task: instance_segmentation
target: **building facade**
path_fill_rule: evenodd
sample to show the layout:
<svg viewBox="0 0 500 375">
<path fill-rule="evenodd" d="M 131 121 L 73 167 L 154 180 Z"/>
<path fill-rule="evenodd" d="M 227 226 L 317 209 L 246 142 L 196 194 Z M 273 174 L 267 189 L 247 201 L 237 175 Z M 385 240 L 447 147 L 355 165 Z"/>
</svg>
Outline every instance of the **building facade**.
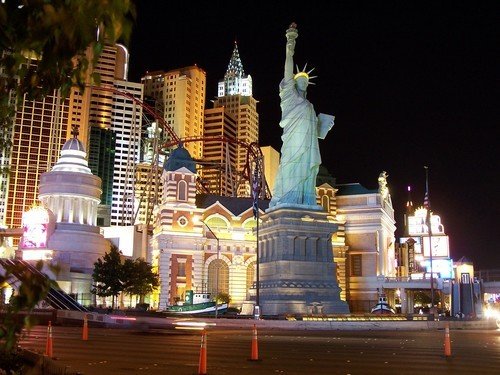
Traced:
<svg viewBox="0 0 500 375">
<path fill-rule="evenodd" d="M 196 195 L 196 170 L 195 165 L 186 149 L 181 147 L 173 151 L 164 168 L 162 179 L 164 185 L 163 202 L 157 209 L 153 236 L 151 241 L 152 261 L 158 269 L 161 285 L 156 302 L 158 308 L 162 310 L 179 300 L 184 300 L 186 290 L 209 292 L 214 295 L 218 292 L 229 293 L 233 305 L 240 306 L 247 299 L 255 277 L 255 260 L 256 240 L 253 231 L 256 224 L 252 209 L 252 200 L 248 198 L 236 198 L 213 195 Z"/>
<path fill-rule="evenodd" d="M 154 99 L 154 107 L 157 113 L 164 118 L 166 122 L 178 137 L 182 139 L 187 138 L 199 138 L 203 136 L 204 122 L 204 114 L 206 95 L 206 74 L 204 70 L 195 65 L 192 66 L 171 70 L 167 72 L 159 71 L 148 73 L 140 79 L 143 84 L 145 96 Z M 186 147 L 194 158 L 198 160 L 202 158 L 202 146 L 200 141 L 186 143 Z"/>
<path fill-rule="evenodd" d="M 236 146 L 237 151 L 236 164 L 236 170 L 242 173 L 247 163 L 247 149 L 242 143 L 249 145 L 253 143 L 259 144 L 259 118 L 257 110 L 257 100 L 253 97 L 251 76 L 245 74 L 236 42 L 228 66 L 228 67 L 223 79 L 219 81 L 218 88 L 218 95 L 213 104 L 213 108 L 224 108 L 225 112 L 231 114 L 236 119 L 236 136 L 235 138 L 238 142 Z M 250 185 L 242 181 L 238 185 L 237 192 L 238 196 L 245 197 L 250 197 Z"/>
<path fill-rule="evenodd" d="M 143 93 L 142 84 L 127 82 L 128 62 L 128 51 L 122 45 L 108 46 L 104 49 L 96 65 L 88 73 L 88 87 L 82 92 L 75 88 L 71 92 L 69 98 L 63 99 L 57 91 L 41 100 L 33 101 L 24 98 L 15 115 L 15 122 L 12 133 L 12 146 L 9 151 L 8 165 L 12 166 L 7 186 L 5 205 L 5 225 L 14 228 L 21 226 L 22 215 L 37 199 L 40 178 L 41 174 L 50 170 L 57 160 L 59 151 L 72 132 L 75 127 L 83 144 L 90 150 L 106 150 L 109 155 L 91 159 L 92 171 L 103 174 L 105 185 L 103 204 L 99 210 L 100 223 L 104 224 L 119 225 L 130 221 L 134 214 L 133 192 L 135 173 L 135 165 L 139 160 L 142 113 L 142 109 L 133 98 L 142 99 Z M 100 73 L 101 81 L 99 87 L 92 86 L 90 78 L 94 72 Z M 92 132 L 94 127 L 111 132 L 104 137 L 110 142 L 102 139 L 102 131 Z M 91 48 L 86 53 L 91 58 Z"/>
<path fill-rule="evenodd" d="M 205 110 L 204 142 L 203 143 L 203 157 L 201 173 L 203 182 L 211 193 L 226 196 L 235 196 L 237 191 L 238 182 L 240 178 L 237 167 L 237 152 L 238 146 L 235 142 L 221 141 L 222 138 L 235 140 L 237 137 L 237 123 L 235 117 L 223 107 L 219 107 Z"/>
<path fill-rule="evenodd" d="M 239 308 L 255 295 L 257 238 L 255 229 L 256 223 L 252 209 L 252 199 L 205 194 L 196 194 L 196 165 L 186 150 L 181 148 L 174 151 L 165 166 L 162 177 L 163 191 L 162 204 L 157 207 L 153 234 L 150 244 L 151 258 L 160 275 L 161 287 L 154 304 L 160 310 L 183 299 L 187 290 L 198 292 L 225 292 L 231 296 L 231 305 Z M 351 312 L 367 312 L 377 301 L 380 278 L 395 275 L 394 237 L 395 228 L 391 200 L 385 185 L 376 190 L 369 190 L 358 184 L 334 186 L 333 178 L 329 183 L 324 183 L 317 188 L 317 202 L 329 213 L 328 217 L 338 229 L 331 238 L 337 279 L 341 290 L 341 299 L 349 303 Z M 267 210 L 268 201 L 259 201 L 259 209 L 263 213 Z"/>
<path fill-rule="evenodd" d="M 5 225 L 10 228 L 19 228 L 22 223 L 22 215 L 37 201 L 41 174 L 50 170 L 58 159 L 59 153 L 67 138 L 70 103 L 69 99 L 63 100 L 58 92 L 54 91 L 51 95 L 47 95 L 44 99 L 34 101 L 28 100 L 24 97 L 15 115 L 15 121 L 12 132 L 12 145 L 8 156 L 10 169 L 7 186 L 5 205 Z"/>
<path fill-rule="evenodd" d="M 52 276 L 65 292 L 73 295 L 78 302 L 85 305 L 92 305 L 96 301 L 91 294 L 92 274 L 95 262 L 109 250 L 109 243 L 101 234 L 97 222 L 97 209 L 100 202 L 101 191 L 101 181 L 99 177 L 92 174 L 88 167 L 84 145 L 77 139 L 76 134 L 63 145 L 59 158 L 51 170 L 42 174 L 40 178 L 39 200 L 41 204 L 26 211 L 23 216 L 23 234 L 19 246 L 22 259 L 27 261 L 46 260 L 59 267 L 59 272 Z"/>
<path fill-rule="evenodd" d="M 345 240 L 345 246 L 343 250 L 345 259 L 346 298 L 349 303 L 351 312 L 367 312 L 374 306 L 378 298 L 378 292 L 381 287 L 381 279 L 396 276 L 395 257 L 395 228 L 394 212 L 391 200 L 384 181 L 378 189 L 369 190 L 357 183 L 336 185 L 337 192 L 336 196 L 337 220 L 343 223 Z"/>
</svg>

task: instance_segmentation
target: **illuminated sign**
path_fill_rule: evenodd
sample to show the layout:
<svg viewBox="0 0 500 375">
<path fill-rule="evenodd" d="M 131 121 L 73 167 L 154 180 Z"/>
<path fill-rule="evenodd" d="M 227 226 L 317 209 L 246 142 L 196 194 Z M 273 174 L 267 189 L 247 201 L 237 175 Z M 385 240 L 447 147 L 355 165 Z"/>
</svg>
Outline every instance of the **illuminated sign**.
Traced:
<svg viewBox="0 0 500 375">
<path fill-rule="evenodd" d="M 46 248 L 48 239 L 49 215 L 48 211 L 44 208 L 40 206 L 35 206 L 23 214 L 23 234 L 21 244 L 21 248 L 25 249 L 34 248 Z"/>
<path fill-rule="evenodd" d="M 432 240 L 433 241 L 429 242 L 429 237 L 423 237 L 423 251 L 424 257 L 430 257 L 430 249 L 429 245 L 431 242 L 432 248 L 432 257 L 444 257 L 449 258 L 449 241 L 448 236 L 432 236 Z"/>
<path fill-rule="evenodd" d="M 428 234 L 428 227 L 426 222 L 427 212 L 426 208 L 420 208 L 415 211 L 413 216 L 408 216 L 408 228 L 410 236 L 419 236 L 423 235 Z M 444 234 L 444 228 L 441 222 L 440 216 L 431 213 L 431 226 L 432 234 Z"/>
<path fill-rule="evenodd" d="M 414 254 L 420 254 L 422 253 L 421 244 L 421 237 L 420 237 L 404 237 L 400 239 L 400 244 L 402 244 L 410 240 L 410 238 L 413 240 L 413 248 Z"/>
<path fill-rule="evenodd" d="M 451 259 L 437 259 L 432 261 L 432 271 L 435 277 L 446 278 L 454 278 L 453 263 Z M 431 269 L 430 264 L 430 260 L 425 260 L 422 264 L 430 275 Z"/>
</svg>

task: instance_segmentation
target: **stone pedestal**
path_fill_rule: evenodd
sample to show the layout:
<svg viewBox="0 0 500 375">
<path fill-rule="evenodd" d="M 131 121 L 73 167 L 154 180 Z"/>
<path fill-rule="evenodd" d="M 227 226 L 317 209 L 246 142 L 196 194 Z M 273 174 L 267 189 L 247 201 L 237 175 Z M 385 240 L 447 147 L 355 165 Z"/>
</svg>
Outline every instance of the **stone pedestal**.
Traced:
<svg viewBox="0 0 500 375">
<path fill-rule="evenodd" d="M 281 205 L 268 210 L 261 218 L 262 221 L 259 228 L 259 267 L 260 274 L 259 303 L 263 315 L 298 314 L 324 314 L 349 313 L 348 304 L 340 299 L 340 289 L 337 281 L 331 241 L 332 236 L 337 230 L 337 226 L 326 212 L 315 210 L 310 207 L 285 206 Z"/>
</svg>

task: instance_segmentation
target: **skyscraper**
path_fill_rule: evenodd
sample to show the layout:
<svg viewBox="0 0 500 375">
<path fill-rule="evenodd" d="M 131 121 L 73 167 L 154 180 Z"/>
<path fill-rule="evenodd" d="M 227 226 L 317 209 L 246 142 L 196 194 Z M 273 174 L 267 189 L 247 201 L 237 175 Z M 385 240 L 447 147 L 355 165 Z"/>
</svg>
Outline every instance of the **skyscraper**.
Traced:
<svg viewBox="0 0 500 375">
<path fill-rule="evenodd" d="M 5 226 L 12 228 L 19 228 L 22 223 L 23 212 L 28 210 L 38 199 L 38 192 L 41 174 L 50 170 L 59 157 L 59 152 L 67 138 L 69 107 L 69 99 L 63 100 L 56 90 L 51 95 L 47 95 L 44 99 L 35 101 L 28 100 L 24 97 L 21 105 L 16 113 L 14 126 L 12 132 L 12 145 L 10 149 L 9 158 L 10 171 L 8 179 L 5 207 Z"/>
<path fill-rule="evenodd" d="M 211 193 L 226 196 L 235 196 L 239 177 L 237 173 L 237 144 L 231 142 L 211 141 L 210 138 L 216 139 L 222 137 L 236 139 L 237 133 L 237 124 L 233 115 L 226 111 L 224 107 L 219 107 L 205 110 L 204 140 L 203 147 L 202 178 L 205 185 Z"/>
<path fill-rule="evenodd" d="M 88 164 L 93 174 L 99 176 L 102 181 L 102 192 L 100 205 L 98 211 L 97 225 L 102 226 L 110 226 L 112 198 L 113 194 L 113 182 L 115 155 L 116 138 L 115 134 L 111 129 L 107 129 L 99 126 L 91 126 L 90 129 Z"/>
<path fill-rule="evenodd" d="M 130 225 L 134 224 L 135 213 L 137 209 L 135 201 L 135 195 L 134 191 L 136 166 L 140 159 L 141 132 L 142 122 L 142 108 L 131 99 L 132 98 L 114 94 L 113 97 L 113 104 L 111 130 L 115 132 L 116 136 L 115 159 L 113 181 L 113 193 L 111 209 L 111 225 Z M 143 88 L 142 84 L 119 80 L 115 80 L 113 86 L 116 89 L 138 99 L 142 99 L 143 93 Z"/>
<path fill-rule="evenodd" d="M 105 47 L 94 69 L 88 72 L 88 76 L 95 72 L 100 73 L 101 83 L 99 87 L 88 87 L 82 92 L 74 88 L 69 97 L 63 100 L 57 91 L 41 100 L 31 101 L 24 99 L 15 116 L 15 123 L 12 134 L 12 147 L 8 156 L 11 169 L 7 191 L 5 223 L 8 227 L 20 227 L 22 215 L 37 199 L 40 174 L 49 171 L 57 160 L 58 152 L 69 137 L 73 128 L 77 129 L 80 138 L 90 151 L 102 146 L 90 143 L 90 127 L 94 126 L 111 131 L 109 138 L 116 138 L 112 182 L 111 213 L 111 217 L 104 221 L 109 222 L 113 225 L 128 224 L 134 213 L 133 190 L 135 174 L 135 164 L 138 160 L 140 145 L 142 110 L 134 99 L 142 99 L 143 85 L 126 81 L 128 66 L 128 53 L 125 47 L 118 45 Z M 105 171 L 109 176 L 110 166 L 94 165 L 93 170 Z M 98 163 L 109 162 L 109 158 L 101 158 Z M 86 53 L 91 57 L 90 48 Z"/>
<path fill-rule="evenodd" d="M 236 43 L 226 72 L 223 79 L 218 82 L 218 96 L 214 103 L 214 108 L 224 107 L 225 111 L 231 114 L 235 117 L 237 126 L 236 135 L 236 140 L 247 144 L 258 143 L 259 137 L 259 117 L 257 111 L 257 102 L 252 95 L 252 79 L 250 75 L 246 75 L 240 58 L 237 44 Z M 243 171 L 247 161 L 247 148 L 240 144 L 237 144 L 237 153 L 236 168 L 238 172 Z M 246 183 L 239 185 L 237 192 L 238 196 L 250 197 L 250 185 Z"/>
<path fill-rule="evenodd" d="M 93 70 L 88 74 L 98 73 L 100 77 L 100 85 L 86 88 L 83 93 L 76 89 L 72 90 L 70 122 L 79 129 L 80 139 L 86 144 L 89 151 L 89 166 L 103 181 L 103 193 L 98 213 L 99 224 L 106 225 L 128 225 L 133 224 L 134 211 L 134 195 L 135 165 L 139 160 L 142 119 L 142 107 L 133 99 L 142 100 L 143 96 L 143 88 L 141 84 L 127 81 L 129 56 L 128 51 L 123 45 L 118 44 L 105 46 Z M 99 158 L 94 152 L 99 150 Z M 91 51 L 86 51 L 90 58 Z"/>
<path fill-rule="evenodd" d="M 177 136 L 182 139 L 189 138 L 198 138 L 203 135 L 204 121 L 204 114 L 206 94 L 206 74 L 204 70 L 195 65 L 192 66 L 171 70 L 167 72 L 159 71 L 147 73 L 141 80 L 144 85 L 144 92 L 145 96 L 153 98 L 155 102 L 154 107 L 158 114 L 161 115 Z M 198 160 L 202 158 L 202 147 L 201 142 L 191 142 L 185 144 L 185 147 L 190 153 L 194 159 Z"/>
</svg>

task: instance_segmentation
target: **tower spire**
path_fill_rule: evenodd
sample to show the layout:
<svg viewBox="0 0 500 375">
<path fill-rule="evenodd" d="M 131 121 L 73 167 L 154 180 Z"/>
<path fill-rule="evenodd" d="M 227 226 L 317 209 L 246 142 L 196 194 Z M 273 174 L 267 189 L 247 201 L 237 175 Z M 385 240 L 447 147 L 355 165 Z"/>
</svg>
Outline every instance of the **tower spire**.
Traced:
<svg viewBox="0 0 500 375">
<path fill-rule="evenodd" d="M 218 96 L 219 97 L 230 95 L 252 96 L 252 90 L 251 77 L 245 74 L 242 62 L 239 53 L 237 40 L 235 38 L 233 51 L 225 74 L 223 79 L 219 81 Z"/>
<path fill-rule="evenodd" d="M 406 213 L 409 215 L 413 214 L 414 210 L 413 205 L 411 194 L 411 186 L 407 186 L 408 196 L 406 204 Z"/>
<path fill-rule="evenodd" d="M 229 78 L 236 77 L 242 78 L 244 75 L 244 71 L 242 63 L 239 54 L 237 42 L 235 39 L 234 46 L 234 47 L 230 61 L 225 75 L 225 79 Z"/>
<path fill-rule="evenodd" d="M 407 189 L 408 192 L 408 196 L 406 204 L 406 212 L 404 216 L 405 230 L 405 234 L 409 236 L 409 217 L 413 215 L 414 211 L 413 204 L 411 196 L 411 186 L 408 186 Z"/>
</svg>

